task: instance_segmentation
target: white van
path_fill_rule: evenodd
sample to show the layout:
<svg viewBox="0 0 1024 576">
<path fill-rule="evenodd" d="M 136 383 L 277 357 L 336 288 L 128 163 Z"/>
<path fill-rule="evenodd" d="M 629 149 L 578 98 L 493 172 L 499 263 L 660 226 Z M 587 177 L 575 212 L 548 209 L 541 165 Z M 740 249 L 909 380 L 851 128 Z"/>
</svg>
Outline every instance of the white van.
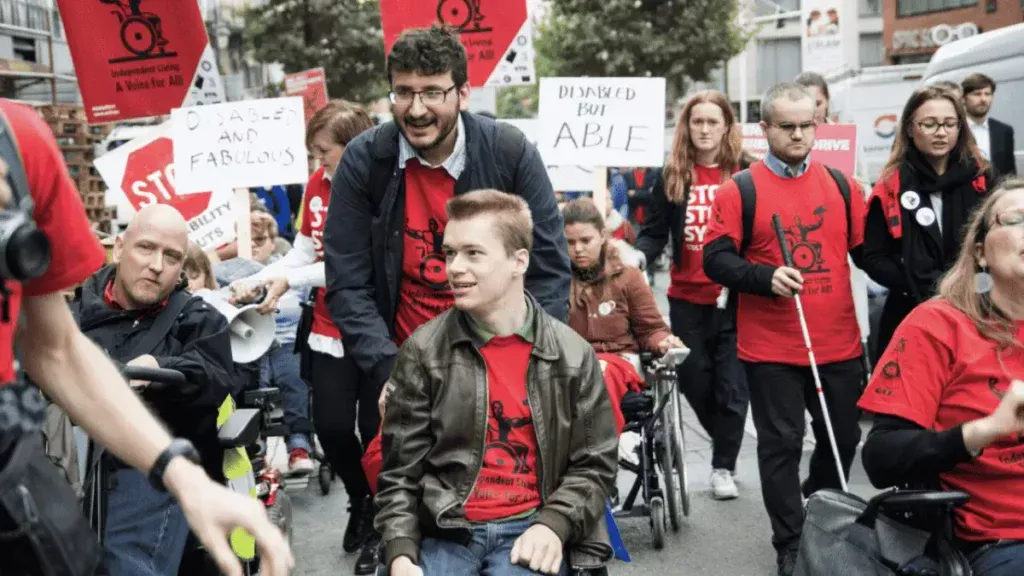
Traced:
<svg viewBox="0 0 1024 576">
<path fill-rule="evenodd" d="M 1024 24 L 1018 24 L 953 42 L 939 48 L 931 59 L 924 76 L 924 84 L 947 80 L 959 83 L 970 73 L 983 73 L 996 81 L 997 87 L 990 116 L 1010 125 L 1014 128 L 1016 165 L 1018 174 L 1024 174 Z"/>
</svg>

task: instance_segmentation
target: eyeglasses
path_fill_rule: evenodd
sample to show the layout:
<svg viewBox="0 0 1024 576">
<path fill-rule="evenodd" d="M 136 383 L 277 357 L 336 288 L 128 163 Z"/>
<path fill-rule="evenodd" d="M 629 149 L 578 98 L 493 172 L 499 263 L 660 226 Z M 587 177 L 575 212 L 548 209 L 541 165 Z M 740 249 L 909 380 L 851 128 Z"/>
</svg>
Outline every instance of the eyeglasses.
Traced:
<svg viewBox="0 0 1024 576">
<path fill-rule="evenodd" d="M 954 132 L 959 129 L 959 120 L 948 120 L 944 122 L 940 122 L 930 119 L 915 123 L 922 132 L 927 135 L 932 135 L 938 132 L 939 127 L 945 128 L 948 133 Z"/>
<path fill-rule="evenodd" d="M 798 124 L 786 122 L 778 124 L 769 124 L 772 126 L 792 135 L 798 130 L 802 133 L 809 131 L 813 131 L 818 124 L 814 121 L 809 121 Z"/>
<path fill-rule="evenodd" d="M 408 105 L 412 104 L 415 97 L 419 95 L 421 103 L 427 106 L 437 106 L 445 103 L 448 93 L 457 88 L 456 84 L 447 89 L 433 88 L 417 91 L 401 88 L 389 93 L 389 98 L 393 104 Z"/>
</svg>

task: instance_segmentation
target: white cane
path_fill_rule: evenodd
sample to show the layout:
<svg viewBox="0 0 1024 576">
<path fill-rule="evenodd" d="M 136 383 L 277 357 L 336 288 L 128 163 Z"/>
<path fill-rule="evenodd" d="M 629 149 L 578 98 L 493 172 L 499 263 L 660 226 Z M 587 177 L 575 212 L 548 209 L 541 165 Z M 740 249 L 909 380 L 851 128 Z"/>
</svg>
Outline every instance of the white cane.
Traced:
<svg viewBox="0 0 1024 576">
<path fill-rule="evenodd" d="M 808 329 L 799 293 L 793 293 L 796 304 L 804 341 L 806 347 L 818 397 L 820 401 L 823 417 L 835 462 L 841 488 L 844 492 L 848 492 L 848 488 L 832 426 L 831 420 L 816 363 L 811 343 Z M 794 268 L 791 254 L 785 238 L 779 214 L 773 214 L 772 223 L 778 238 L 782 253 L 784 262 L 787 267 Z"/>
</svg>

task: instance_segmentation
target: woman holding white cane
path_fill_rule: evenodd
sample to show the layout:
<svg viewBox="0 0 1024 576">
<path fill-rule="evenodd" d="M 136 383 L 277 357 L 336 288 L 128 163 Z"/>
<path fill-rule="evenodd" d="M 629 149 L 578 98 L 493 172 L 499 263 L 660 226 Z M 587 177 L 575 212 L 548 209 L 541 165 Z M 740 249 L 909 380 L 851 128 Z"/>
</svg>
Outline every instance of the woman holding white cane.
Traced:
<svg viewBox="0 0 1024 576">
<path fill-rule="evenodd" d="M 880 488 L 909 483 L 935 485 L 968 493 L 972 498 L 956 511 L 956 543 L 970 561 L 974 576 L 1004 576 L 1020 574 L 1024 563 L 1024 387 L 1024 209 L 1024 180 L 1011 180 L 997 187 L 970 218 L 963 246 L 952 268 L 939 285 L 939 296 L 916 307 L 898 327 L 859 405 L 877 415 L 863 450 L 863 464 L 873 485 Z"/>
</svg>

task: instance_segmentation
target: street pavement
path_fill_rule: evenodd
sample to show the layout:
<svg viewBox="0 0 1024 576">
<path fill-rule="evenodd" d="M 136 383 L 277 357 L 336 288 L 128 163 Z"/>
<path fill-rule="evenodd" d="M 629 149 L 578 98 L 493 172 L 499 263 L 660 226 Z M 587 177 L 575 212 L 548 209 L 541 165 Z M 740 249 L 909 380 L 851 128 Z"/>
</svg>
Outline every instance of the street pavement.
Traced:
<svg viewBox="0 0 1024 576">
<path fill-rule="evenodd" d="M 609 574 L 627 576 L 709 575 L 724 576 L 771 576 L 775 574 L 775 555 L 770 543 L 770 526 L 764 511 L 756 460 L 756 435 L 749 417 L 736 472 L 736 481 L 740 491 L 740 498 L 720 503 L 710 498 L 708 484 L 710 473 L 710 441 L 688 405 L 684 402 L 684 418 L 691 510 L 678 533 L 668 532 L 664 549 L 654 550 L 651 541 L 651 529 L 646 518 L 619 519 L 619 527 L 632 561 L 628 563 L 613 561 L 609 568 Z M 340 546 L 347 518 L 347 499 L 340 481 L 335 480 L 329 495 L 323 497 L 315 479 L 306 487 L 288 487 L 294 506 L 294 534 L 293 547 L 297 561 L 296 574 L 302 576 L 351 575 L 356 554 L 345 554 Z M 866 478 L 858 455 L 853 466 L 850 489 L 859 495 L 868 496 L 876 492 Z M 668 308 L 665 291 L 668 281 L 667 273 L 661 272 L 656 277 L 654 290 L 660 309 L 667 319 Z M 619 474 L 619 494 L 625 495 L 633 481 L 634 475 L 624 471 Z M 805 450 L 802 464 L 805 476 L 810 453 L 814 445 L 813 436 L 805 439 Z M 275 442 L 275 461 L 280 465 L 287 463 L 283 446 Z M 866 437 L 868 423 L 861 423 Z"/>
</svg>

